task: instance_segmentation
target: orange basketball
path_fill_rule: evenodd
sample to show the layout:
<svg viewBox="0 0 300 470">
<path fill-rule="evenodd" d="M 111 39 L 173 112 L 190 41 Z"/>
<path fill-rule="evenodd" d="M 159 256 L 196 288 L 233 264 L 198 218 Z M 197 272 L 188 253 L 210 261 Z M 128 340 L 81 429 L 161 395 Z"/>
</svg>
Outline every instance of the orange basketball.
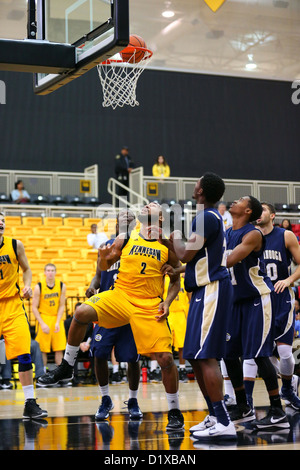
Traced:
<svg viewBox="0 0 300 470">
<path fill-rule="evenodd" d="M 128 46 L 124 49 L 120 53 L 124 62 L 135 63 L 136 63 L 140 62 L 143 58 L 145 54 L 145 51 L 141 50 L 135 50 L 132 48 L 138 47 L 147 48 L 147 46 L 143 38 L 139 36 L 134 34 L 135 35 L 130 35 L 129 42 Z"/>
</svg>

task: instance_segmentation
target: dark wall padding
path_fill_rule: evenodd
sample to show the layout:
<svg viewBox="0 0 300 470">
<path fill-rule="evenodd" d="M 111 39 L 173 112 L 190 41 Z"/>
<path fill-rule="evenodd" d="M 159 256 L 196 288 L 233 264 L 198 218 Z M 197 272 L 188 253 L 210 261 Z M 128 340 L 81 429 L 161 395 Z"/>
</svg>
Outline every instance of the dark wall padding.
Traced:
<svg viewBox="0 0 300 470">
<path fill-rule="evenodd" d="M 103 202 L 111 202 L 106 190 L 108 177 L 114 176 L 114 157 L 123 144 L 129 146 L 131 155 L 137 166 L 144 166 L 145 174 L 151 174 L 152 163 L 162 153 L 170 164 L 172 176 L 200 177 L 203 172 L 208 170 L 218 172 L 223 178 L 278 180 L 299 180 L 299 151 L 300 107 L 293 104 L 291 83 L 287 82 L 215 76 L 187 73 L 146 70 L 138 81 L 137 96 L 141 106 L 133 108 L 129 107 L 114 110 L 102 107 L 102 92 L 96 68 L 50 95 L 34 96 L 31 73 L 0 72 L 0 79 L 6 84 L 6 104 L 0 106 L 1 131 L 1 168 L 8 169 L 67 171 L 82 171 L 84 167 L 99 163 L 99 196 Z"/>
</svg>

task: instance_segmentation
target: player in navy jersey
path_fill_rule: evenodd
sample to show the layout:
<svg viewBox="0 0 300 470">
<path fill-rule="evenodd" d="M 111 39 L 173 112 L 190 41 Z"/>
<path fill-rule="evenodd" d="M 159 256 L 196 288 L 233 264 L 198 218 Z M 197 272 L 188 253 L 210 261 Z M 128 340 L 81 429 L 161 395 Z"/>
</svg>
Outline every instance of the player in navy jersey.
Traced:
<svg viewBox="0 0 300 470">
<path fill-rule="evenodd" d="M 282 382 L 281 396 L 285 400 L 286 404 L 291 406 L 294 410 L 300 410 L 300 400 L 292 387 L 295 382 L 296 393 L 298 386 L 298 377 L 293 375 L 294 371 L 295 361 L 292 351 L 292 347 L 294 336 L 295 314 L 294 301 L 294 293 L 291 285 L 300 278 L 300 247 L 297 239 L 293 232 L 279 227 L 274 227 L 273 223 L 276 215 L 274 205 L 267 203 L 262 203 L 263 212 L 260 218 L 256 221 L 256 225 L 261 231 L 265 238 L 265 246 L 261 258 L 261 262 L 266 266 L 266 271 L 274 286 L 275 292 L 275 301 L 277 306 L 275 310 L 275 340 L 279 359 L 279 363 L 276 357 L 271 358 L 272 362 L 277 369 L 281 376 Z M 253 361 L 249 360 L 244 362 L 244 378 L 247 396 L 251 400 L 254 383 L 257 371 L 253 365 Z M 298 266 L 292 274 L 291 272 L 291 266 L 292 258 Z"/>
<path fill-rule="evenodd" d="M 130 324 L 125 325 L 117 328 L 107 329 L 95 324 L 91 343 L 91 351 L 95 360 L 95 372 L 100 388 L 102 396 L 102 400 L 95 416 L 96 420 L 101 421 L 109 417 L 109 413 L 113 408 L 113 403 L 109 394 L 109 380 L 108 361 L 114 348 L 115 357 L 118 362 L 128 362 L 128 373 L 129 390 L 128 411 L 131 419 L 141 419 L 143 415 L 138 405 L 137 396 L 140 378 L 140 372 L 139 355 L 137 352 Z M 118 273 L 120 261 L 118 261 L 106 271 L 101 271 L 97 268 L 96 274 L 92 280 L 90 285 L 86 292 L 88 298 L 95 294 L 97 291 L 102 292 L 113 288 Z M 131 211 L 124 209 L 117 215 L 116 234 L 120 232 L 120 226 L 122 231 L 127 232 L 129 237 L 135 221 L 135 216 Z M 114 240 L 113 238 L 105 243 L 112 244 Z"/>
<path fill-rule="evenodd" d="M 262 207 L 259 201 L 251 196 L 245 196 L 234 202 L 229 209 L 234 223 L 226 232 L 227 246 L 227 266 L 230 272 L 233 289 L 233 306 L 230 325 L 228 331 L 226 354 L 224 358 L 228 374 L 235 390 L 237 405 L 230 414 L 233 422 L 253 421 L 253 425 L 258 429 L 271 427 L 288 428 L 289 423 L 281 405 L 278 386 L 277 373 L 269 358 L 272 354 L 274 335 L 274 288 L 272 283 L 261 266 L 260 261 L 265 245 L 264 236 L 252 223 L 262 215 Z M 258 367 L 259 374 L 264 381 L 270 400 L 270 409 L 266 417 L 256 421 L 254 411 L 247 401 L 243 380 L 243 368 L 240 359 L 254 359 Z"/>
<path fill-rule="evenodd" d="M 225 184 L 219 176 L 212 173 L 205 173 L 195 185 L 193 196 L 197 203 L 198 212 L 192 224 L 192 232 L 187 242 L 183 242 L 181 232 L 176 231 L 171 234 L 169 240 L 162 239 L 161 242 L 168 246 L 186 266 L 185 273 L 185 289 L 192 294 L 188 315 L 183 355 L 192 365 L 199 387 L 202 392 L 207 403 L 209 414 L 204 421 L 189 429 L 195 439 L 200 440 L 220 438 L 227 439 L 236 439 L 236 431 L 224 403 L 223 390 L 223 382 L 218 363 L 225 353 L 227 325 L 231 309 L 231 298 L 232 288 L 226 265 L 226 247 L 224 227 L 222 218 L 214 207 L 224 194 Z"/>
</svg>

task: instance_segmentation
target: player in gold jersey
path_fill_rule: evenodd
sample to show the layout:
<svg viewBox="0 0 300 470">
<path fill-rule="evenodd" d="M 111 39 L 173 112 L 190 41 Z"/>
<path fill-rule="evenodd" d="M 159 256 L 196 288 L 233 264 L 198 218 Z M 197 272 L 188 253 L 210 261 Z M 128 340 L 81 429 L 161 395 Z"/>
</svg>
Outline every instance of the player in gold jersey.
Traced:
<svg viewBox="0 0 300 470">
<path fill-rule="evenodd" d="M 48 262 L 44 269 L 45 278 L 35 286 L 33 294 L 32 306 L 32 310 L 37 322 L 37 333 L 36 340 L 39 344 L 43 357 L 44 366 L 47 366 L 47 354 L 54 350 L 55 358 L 55 362 L 57 365 L 61 362 L 66 345 L 66 336 L 62 317 L 64 313 L 65 306 L 66 288 L 65 284 L 56 278 L 56 268 L 54 264 Z"/>
<path fill-rule="evenodd" d="M 40 384 L 50 385 L 71 379 L 79 345 L 83 338 L 88 322 L 98 322 L 99 326 L 110 328 L 118 327 L 130 323 L 139 355 L 154 353 L 162 371 L 162 379 L 165 387 L 169 409 L 167 431 L 181 430 L 184 426 L 182 414 L 179 409 L 178 384 L 178 371 L 173 359 L 171 333 L 166 319 L 169 312 L 169 306 L 178 293 L 180 285 L 180 275 L 171 277 L 168 293 L 164 301 L 162 300 L 164 284 L 164 267 L 167 263 L 174 267 L 179 267 L 179 262 L 176 255 L 160 244 L 157 240 L 152 238 L 148 228 L 154 223 L 161 224 L 163 219 L 161 207 L 155 203 L 150 203 L 142 209 L 139 218 L 141 223 L 140 232 L 133 232 L 129 238 L 124 233 L 118 235 L 113 244 L 99 249 L 99 257 L 98 266 L 101 271 L 106 270 L 120 259 L 119 272 L 113 289 L 96 294 L 79 307 L 78 312 L 74 317 L 68 335 L 68 342 L 63 360 L 60 366 L 39 379 Z"/>
<path fill-rule="evenodd" d="M 36 402 L 34 391 L 31 355 L 31 338 L 30 329 L 22 297 L 28 300 L 32 295 L 31 285 L 32 279 L 32 273 L 26 255 L 24 247 L 21 241 L 4 236 L 5 226 L 5 219 L 4 214 L 0 213 L 0 336 L 4 335 L 6 356 L 8 360 L 18 358 L 19 366 L 19 377 L 25 397 L 25 403 L 23 415 L 24 418 L 41 418 L 47 416 L 47 412 L 41 409 Z M 19 284 L 19 266 L 22 269 L 24 286 L 21 294 Z"/>
</svg>

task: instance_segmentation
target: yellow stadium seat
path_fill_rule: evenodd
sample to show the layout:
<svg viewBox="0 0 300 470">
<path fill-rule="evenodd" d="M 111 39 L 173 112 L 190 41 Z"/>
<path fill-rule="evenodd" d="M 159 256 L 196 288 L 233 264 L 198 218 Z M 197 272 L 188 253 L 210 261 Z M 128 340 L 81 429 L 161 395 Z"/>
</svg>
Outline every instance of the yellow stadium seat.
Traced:
<svg viewBox="0 0 300 470">
<path fill-rule="evenodd" d="M 74 232 L 74 228 L 73 227 L 61 226 L 57 226 L 56 229 L 56 234 L 59 236 L 73 236 Z"/>
<path fill-rule="evenodd" d="M 43 226 L 39 226 L 33 227 L 33 234 L 36 235 L 47 237 L 50 237 L 55 235 L 55 227 L 54 230 L 52 226 L 47 226 L 41 225 Z"/>
<path fill-rule="evenodd" d="M 71 270 L 73 271 L 84 272 L 88 272 L 95 273 L 96 271 L 96 263 L 95 261 L 90 259 L 86 260 L 82 260 L 83 259 L 76 261 L 76 260 L 71 262 Z"/>
<path fill-rule="evenodd" d="M 22 220 L 21 216 L 5 216 L 6 225 L 13 226 L 17 225 L 21 225 L 22 224 Z"/>
<path fill-rule="evenodd" d="M 68 285 L 72 287 L 73 286 L 85 286 L 86 284 L 86 279 L 81 272 L 75 272 L 71 271 L 73 272 L 64 273 L 62 277 L 64 282 Z"/>
<path fill-rule="evenodd" d="M 20 225 L 22 226 L 12 227 L 12 233 L 15 239 L 16 238 L 23 236 L 28 236 L 33 234 L 32 229 L 30 226 L 26 226 Z"/>
<path fill-rule="evenodd" d="M 33 247 L 29 246 L 25 246 L 25 252 L 27 257 L 30 263 L 31 260 L 40 259 L 40 255 L 39 251 L 40 249 Z"/>
<path fill-rule="evenodd" d="M 36 248 L 45 248 L 47 247 L 47 243 L 45 237 L 36 235 L 31 235 L 26 237 L 26 246 L 32 246 Z"/>
<path fill-rule="evenodd" d="M 63 225 L 63 218 L 61 217 L 44 217 L 44 225 L 49 227 L 50 226 L 55 227 Z"/>
<path fill-rule="evenodd" d="M 70 247 L 77 247 L 82 248 L 84 247 L 88 248 L 87 238 L 83 236 L 79 237 L 79 236 L 77 237 L 73 237 L 69 239 L 68 238 L 68 243 Z"/>
<path fill-rule="evenodd" d="M 64 219 L 64 225 L 66 226 L 75 227 L 73 228 L 82 227 L 83 225 L 83 223 L 82 218 L 72 217 L 68 217 Z"/>
<path fill-rule="evenodd" d="M 83 220 L 84 226 L 88 226 L 89 227 L 93 224 L 97 224 L 97 226 L 100 222 L 101 224 L 102 219 L 100 218 L 84 218 Z"/>
<path fill-rule="evenodd" d="M 38 256 L 41 259 L 45 259 L 50 261 L 51 259 L 60 257 L 60 249 L 52 248 L 47 248 L 43 249 L 36 249 Z"/>
<path fill-rule="evenodd" d="M 61 250 L 61 256 L 65 258 L 67 258 L 71 261 L 72 260 L 76 260 L 81 259 L 81 250 L 80 248 L 64 247 Z"/>
<path fill-rule="evenodd" d="M 23 225 L 32 227 L 41 226 L 43 223 L 43 218 L 38 216 L 34 217 L 26 216 L 27 217 L 23 217 L 22 220 Z"/>
<path fill-rule="evenodd" d="M 47 264 L 48 260 L 38 259 L 32 259 L 34 260 L 30 260 L 30 262 L 29 262 L 31 270 L 37 272 L 44 272 L 45 265 Z"/>
<path fill-rule="evenodd" d="M 64 248 L 67 246 L 69 246 L 68 241 L 65 236 L 53 236 L 48 238 L 47 239 L 47 247 L 50 248 L 60 248 L 58 249 Z"/>
<path fill-rule="evenodd" d="M 86 249 L 82 249 L 81 251 L 83 259 L 97 261 L 98 255 L 98 250 Z"/>
<path fill-rule="evenodd" d="M 89 233 L 91 233 L 90 227 L 88 226 L 81 226 L 83 227 L 79 227 L 75 228 L 74 233 L 75 235 L 80 237 L 84 236 L 86 238 Z"/>
<path fill-rule="evenodd" d="M 13 228 L 9 226 L 6 226 L 5 229 L 4 235 L 9 237 L 13 237 Z"/>
</svg>

